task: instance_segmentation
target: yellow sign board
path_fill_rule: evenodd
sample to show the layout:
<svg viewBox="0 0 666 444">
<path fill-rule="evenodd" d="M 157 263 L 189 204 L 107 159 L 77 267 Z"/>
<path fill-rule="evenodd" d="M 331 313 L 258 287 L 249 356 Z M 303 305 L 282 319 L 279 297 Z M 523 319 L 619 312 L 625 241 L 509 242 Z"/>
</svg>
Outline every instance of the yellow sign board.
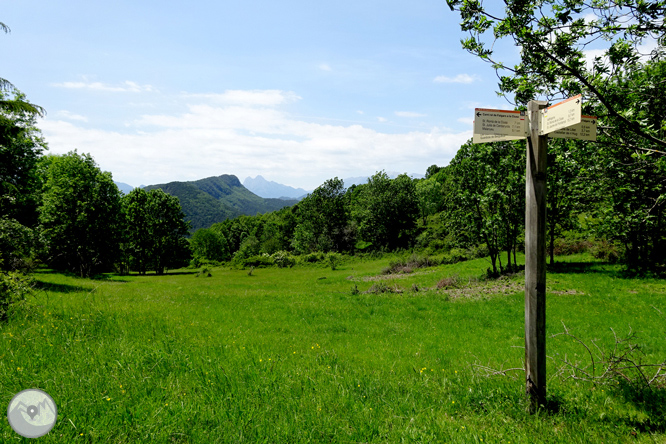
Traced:
<svg viewBox="0 0 666 444">
<path fill-rule="evenodd" d="M 582 95 L 577 95 L 549 107 L 541 111 L 540 115 L 539 130 L 540 136 L 581 123 Z"/>
<path fill-rule="evenodd" d="M 476 108 L 475 115 L 473 135 L 473 143 L 487 143 L 492 142 L 523 139 L 527 137 L 527 119 L 525 112 L 493 109 L 486 109 Z"/>
</svg>

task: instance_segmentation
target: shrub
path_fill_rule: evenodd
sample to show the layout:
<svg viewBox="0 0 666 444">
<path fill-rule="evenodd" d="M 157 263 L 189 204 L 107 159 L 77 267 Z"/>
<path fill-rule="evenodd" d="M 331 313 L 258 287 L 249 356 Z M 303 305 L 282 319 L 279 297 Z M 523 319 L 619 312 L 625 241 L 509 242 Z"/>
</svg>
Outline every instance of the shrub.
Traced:
<svg viewBox="0 0 666 444">
<path fill-rule="evenodd" d="M 25 300 L 27 295 L 31 293 L 33 281 L 28 277 L 18 272 L 8 272 L 6 273 L 0 273 L 0 320 L 4 320 L 8 318 L 11 312 L 17 305 Z"/>
<path fill-rule="evenodd" d="M 581 253 L 589 250 L 593 244 L 589 240 L 576 238 L 559 238 L 555 240 L 553 249 L 554 255 L 569 255 Z"/>
<path fill-rule="evenodd" d="M 595 258 L 607 261 L 613 263 L 617 262 L 621 256 L 617 244 L 616 244 L 605 239 L 600 239 L 590 246 L 589 251 Z"/>
<path fill-rule="evenodd" d="M 407 274 L 413 272 L 414 269 L 423 268 L 439 265 L 439 261 L 427 255 L 412 254 L 408 259 L 400 259 L 395 261 L 391 261 L 388 266 L 382 270 L 382 274 L 399 274 L 403 273 Z"/>
<path fill-rule="evenodd" d="M 442 259 L 442 264 L 452 264 L 468 260 L 470 257 L 470 252 L 457 248 L 452 248 Z M 478 254 L 480 253 L 477 249 L 471 254 Z"/>
<path fill-rule="evenodd" d="M 320 252 L 314 252 L 300 256 L 300 261 L 303 263 L 317 263 L 322 261 L 326 259 L 326 255 L 324 253 Z"/>
<path fill-rule="evenodd" d="M 372 285 L 368 290 L 363 293 L 366 294 L 373 294 L 394 293 L 401 293 L 404 291 L 400 287 L 396 285 L 390 286 L 383 282 L 379 282 Z"/>
<path fill-rule="evenodd" d="M 332 252 L 328 254 L 328 262 L 330 266 L 331 270 L 336 270 L 336 269 L 338 265 L 341 261 L 342 257 L 340 254 Z"/>
<path fill-rule="evenodd" d="M 257 268 L 264 267 L 269 267 L 274 265 L 273 259 L 265 253 L 264 255 L 260 255 L 254 256 L 249 257 L 240 261 L 243 267 L 253 267 Z"/>
<path fill-rule="evenodd" d="M 35 258 L 39 245 L 38 239 L 36 233 L 31 229 L 22 225 L 14 219 L 4 219 L 0 218 L 0 268 L 15 271 L 31 272 L 35 265 L 34 257 Z"/>
<path fill-rule="evenodd" d="M 436 288 L 442 290 L 440 289 L 458 288 L 460 284 L 460 280 L 458 276 L 459 275 L 453 275 L 444 278 L 437 282 Z"/>
<path fill-rule="evenodd" d="M 271 260 L 272 258 L 274 264 L 281 268 L 290 268 L 295 265 L 296 261 L 294 257 L 287 252 L 283 251 L 278 251 L 271 255 Z"/>
</svg>

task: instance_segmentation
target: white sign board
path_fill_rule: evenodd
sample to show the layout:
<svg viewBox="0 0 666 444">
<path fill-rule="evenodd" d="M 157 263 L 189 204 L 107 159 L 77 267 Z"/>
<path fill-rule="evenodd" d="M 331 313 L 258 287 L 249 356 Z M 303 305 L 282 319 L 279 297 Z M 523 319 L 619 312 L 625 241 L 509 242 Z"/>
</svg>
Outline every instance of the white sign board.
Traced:
<svg viewBox="0 0 666 444">
<path fill-rule="evenodd" d="M 580 123 L 557 131 L 551 132 L 548 137 L 557 138 L 562 138 L 583 140 L 596 141 L 597 129 L 597 117 L 591 116 L 582 116 Z"/>
<path fill-rule="evenodd" d="M 581 123 L 581 95 L 578 95 L 553 105 L 541 111 L 540 115 L 539 130 L 540 135 L 548 134 L 558 130 Z"/>
<path fill-rule="evenodd" d="M 525 112 L 491 109 L 484 109 L 476 108 L 475 113 L 473 136 L 473 143 L 483 143 L 523 139 L 527 137 L 527 120 Z"/>
</svg>

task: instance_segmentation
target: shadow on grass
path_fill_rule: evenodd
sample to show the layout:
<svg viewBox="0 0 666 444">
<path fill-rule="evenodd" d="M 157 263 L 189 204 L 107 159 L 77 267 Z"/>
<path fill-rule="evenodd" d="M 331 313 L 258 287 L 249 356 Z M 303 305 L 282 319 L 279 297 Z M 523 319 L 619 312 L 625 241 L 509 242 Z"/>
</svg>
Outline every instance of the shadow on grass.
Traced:
<svg viewBox="0 0 666 444">
<path fill-rule="evenodd" d="M 605 275 L 609 277 L 629 279 L 635 277 L 635 276 L 618 265 L 605 262 L 582 261 L 578 262 L 557 262 L 554 264 L 547 264 L 547 272 L 567 274 L 594 274 Z"/>
<path fill-rule="evenodd" d="M 86 287 L 75 285 L 64 284 L 60 284 L 44 282 L 39 280 L 35 280 L 35 287 L 40 290 L 43 290 L 49 292 L 65 293 L 88 292 L 92 290 Z"/>
<path fill-rule="evenodd" d="M 633 269 L 625 264 L 607 262 L 591 261 L 573 261 L 569 262 L 563 261 L 552 264 L 547 264 L 547 271 L 550 272 L 568 274 L 598 274 L 621 279 L 650 278 L 662 279 L 666 277 L 666 270 L 664 267 L 656 266 L 652 269 L 644 270 Z"/>
<path fill-rule="evenodd" d="M 625 419 L 624 422 L 628 425 L 634 427 L 642 432 L 656 432 L 661 433 L 666 432 L 666 413 L 665 409 L 666 403 L 666 387 L 637 387 L 622 380 L 618 389 L 622 397 L 627 401 L 633 404 L 636 408 L 644 413 L 647 419 L 643 420 L 633 419 Z"/>
<path fill-rule="evenodd" d="M 170 271 L 160 275 L 153 272 L 149 272 L 143 275 L 142 275 L 137 272 L 132 272 L 129 276 L 135 277 L 140 276 L 149 277 L 153 277 L 157 278 L 162 277 L 182 275 L 193 275 L 198 273 L 200 271 L 196 270 L 197 271 Z"/>
</svg>

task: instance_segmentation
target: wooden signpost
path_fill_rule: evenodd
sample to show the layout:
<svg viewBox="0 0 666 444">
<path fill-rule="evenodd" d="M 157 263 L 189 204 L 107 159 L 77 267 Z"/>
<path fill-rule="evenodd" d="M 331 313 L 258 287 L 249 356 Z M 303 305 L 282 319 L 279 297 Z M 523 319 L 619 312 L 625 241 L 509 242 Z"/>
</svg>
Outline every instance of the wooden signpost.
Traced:
<svg viewBox="0 0 666 444">
<path fill-rule="evenodd" d="M 546 177 L 547 141 L 549 137 L 578 139 L 596 141 L 596 117 L 581 116 L 581 96 L 579 95 L 548 107 L 545 101 L 529 101 L 527 114 L 514 111 L 475 109 L 473 143 L 483 143 L 495 141 L 527 139 L 526 168 L 525 251 L 525 358 L 526 392 L 530 399 L 530 409 L 533 413 L 546 402 Z"/>
</svg>

